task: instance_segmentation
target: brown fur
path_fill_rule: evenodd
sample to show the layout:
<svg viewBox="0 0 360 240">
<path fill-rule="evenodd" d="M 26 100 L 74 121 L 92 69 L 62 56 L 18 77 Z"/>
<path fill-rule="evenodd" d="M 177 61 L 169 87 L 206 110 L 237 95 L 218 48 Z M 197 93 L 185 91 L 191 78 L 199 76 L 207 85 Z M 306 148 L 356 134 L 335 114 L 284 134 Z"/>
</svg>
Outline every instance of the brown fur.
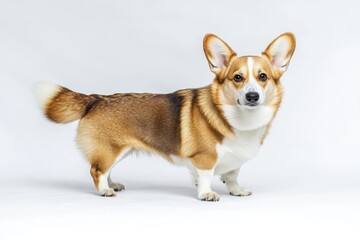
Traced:
<svg viewBox="0 0 360 240">
<path fill-rule="evenodd" d="M 225 135 L 232 135 L 232 129 L 223 117 L 220 109 L 214 104 L 211 86 L 202 88 L 181 90 L 170 94 L 116 94 L 108 96 L 98 95 L 89 95 L 73 92 L 66 88 L 62 88 L 49 102 L 45 109 L 46 116 L 53 121 L 64 123 L 75 120 L 80 119 L 77 137 L 77 143 L 91 164 L 91 173 L 97 186 L 98 177 L 109 169 L 121 151 L 127 148 L 143 151 L 155 152 L 167 159 L 171 160 L 171 154 L 191 159 L 195 166 L 201 169 L 210 169 L 215 164 L 217 155 L 215 149 L 216 143 L 221 142 Z"/>
</svg>

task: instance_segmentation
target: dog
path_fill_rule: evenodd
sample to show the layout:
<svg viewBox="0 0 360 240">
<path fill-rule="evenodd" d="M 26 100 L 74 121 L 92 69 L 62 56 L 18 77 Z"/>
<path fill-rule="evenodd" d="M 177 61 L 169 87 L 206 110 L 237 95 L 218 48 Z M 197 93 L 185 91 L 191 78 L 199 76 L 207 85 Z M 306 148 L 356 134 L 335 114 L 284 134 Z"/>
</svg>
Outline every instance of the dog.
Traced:
<svg viewBox="0 0 360 240">
<path fill-rule="evenodd" d="M 280 78 L 287 69 L 296 45 L 295 36 L 291 33 L 285 33 L 274 39 L 260 56 L 239 56 L 221 39 L 213 34 L 207 34 L 203 41 L 204 52 L 211 70 L 216 76 L 210 85 L 200 88 L 179 90 L 168 94 L 136 93 L 117 93 L 112 95 L 84 94 L 72 91 L 67 88 L 51 83 L 38 83 L 37 94 L 45 115 L 49 119 L 57 123 L 68 123 L 79 119 L 76 141 L 80 149 L 91 165 L 90 172 L 98 192 L 101 196 L 112 197 L 125 188 L 122 184 L 113 182 L 110 176 L 111 171 L 116 164 L 134 151 L 143 151 L 157 154 L 174 164 L 187 166 L 194 175 L 198 199 L 205 201 L 216 201 L 220 199 L 219 194 L 212 190 L 211 183 L 214 175 L 220 175 L 230 194 L 234 196 L 250 196 L 252 192 L 239 186 L 237 179 L 241 166 L 256 155 L 266 136 L 280 105 L 283 93 Z"/>
</svg>

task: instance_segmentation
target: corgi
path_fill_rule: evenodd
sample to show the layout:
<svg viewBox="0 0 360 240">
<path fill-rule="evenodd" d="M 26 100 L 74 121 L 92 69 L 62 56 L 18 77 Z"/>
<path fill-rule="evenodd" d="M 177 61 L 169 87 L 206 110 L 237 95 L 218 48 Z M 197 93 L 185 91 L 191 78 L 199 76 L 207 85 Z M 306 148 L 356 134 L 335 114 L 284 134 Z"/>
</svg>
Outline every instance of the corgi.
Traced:
<svg viewBox="0 0 360 240">
<path fill-rule="evenodd" d="M 214 175 L 220 175 L 230 194 L 234 196 L 248 196 L 252 194 L 250 190 L 240 187 L 237 180 L 241 166 L 256 155 L 266 136 L 280 105 L 283 93 L 280 78 L 287 69 L 296 45 L 295 36 L 291 33 L 284 33 L 271 42 L 260 56 L 239 56 L 221 39 L 213 34 L 207 34 L 203 41 L 204 52 L 211 70 L 216 75 L 210 85 L 201 88 L 180 90 L 167 94 L 137 93 L 117 93 L 112 95 L 82 94 L 61 86 L 49 83 L 39 83 L 37 87 L 37 95 L 45 115 L 49 119 L 57 123 L 68 123 L 79 119 L 76 141 L 80 149 L 91 165 L 90 172 L 99 195 L 109 197 L 116 196 L 116 192 L 126 189 L 123 185 L 112 181 L 110 174 L 116 164 L 134 151 L 144 151 L 157 154 L 176 165 L 184 165 L 190 169 L 195 179 L 198 199 L 206 201 L 216 201 L 220 199 L 219 194 L 212 190 L 211 183 Z"/>
</svg>

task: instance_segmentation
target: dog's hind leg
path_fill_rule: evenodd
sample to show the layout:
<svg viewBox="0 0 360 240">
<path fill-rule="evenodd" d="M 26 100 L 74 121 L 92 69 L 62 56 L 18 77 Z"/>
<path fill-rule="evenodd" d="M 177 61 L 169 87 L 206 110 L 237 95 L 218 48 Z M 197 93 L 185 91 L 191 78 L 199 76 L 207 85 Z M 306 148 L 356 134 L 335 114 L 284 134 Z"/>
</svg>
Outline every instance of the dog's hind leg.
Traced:
<svg viewBox="0 0 360 240">
<path fill-rule="evenodd" d="M 112 169 L 116 164 L 116 163 L 122 159 L 128 154 L 130 149 L 126 149 L 122 148 L 121 150 L 117 151 L 111 151 L 111 154 L 107 151 L 103 154 L 99 155 L 99 153 L 97 150 L 95 156 L 91 156 L 91 169 L 90 171 L 99 194 L 102 196 L 111 197 L 116 196 L 115 191 L 122 191 L 125 187 L 119 183 L 115 183 L 111 180 L 110 175 Z"/>
<path fill-rule="evenodd" d="M 113 189 L 115 190 L 113 191 L 120 191 L 125 190 L 125 186 L 122 184 L 117 182 L 113 182 L 111 178 L 111 172 L 114 167 L 115 167 L 118 162 L 126 157 L 131 153 L 131 149 L 129 148 L 122 150 L 122 151 L 116 159 L 115 161 L 109 170 L 109 173 L 107 178 L 109 187 Z"/>
</svg>

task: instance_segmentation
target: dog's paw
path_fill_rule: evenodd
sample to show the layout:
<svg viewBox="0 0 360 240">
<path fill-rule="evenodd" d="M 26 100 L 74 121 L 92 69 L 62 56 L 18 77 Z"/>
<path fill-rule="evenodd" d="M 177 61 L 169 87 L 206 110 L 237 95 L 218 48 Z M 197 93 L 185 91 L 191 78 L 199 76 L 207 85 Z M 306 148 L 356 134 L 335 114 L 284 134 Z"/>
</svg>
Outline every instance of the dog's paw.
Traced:
<svg viewBox="0 0 360 240">
<path fill-rule="evenodd" d="M 234 190 L 230 192 L 230 195 L 235 196 L 248 196 L 252 195 L 252 192 L 250 190 L 242 188 L 241 188 Z"/>
<path fill-rule="evenodd" d="M 216 192 L 209 192 L 207 193 L 199 194 L 199 196 L 198 196 L 200 200 L 205 201 L 219 201 L 220 197 Z"/>
<path fill-rule="evenodd" d="M 111 182 L 113 183 L 109 183 L 109 187 L 113 189 L 115 190 L 113 191 L 120 191 L 125 190 L 125 186 L 119 183 L 117 183 Z"/>
<path fill-rule="evenodd" d="M 100 195 L 104 197 L 115 197 L 116 195 L 116 191 L 115 193 L 114 189 L 110 188 L 108 189 L 104 189 L 100 191 L 99 192 Z"/>
</svg>

